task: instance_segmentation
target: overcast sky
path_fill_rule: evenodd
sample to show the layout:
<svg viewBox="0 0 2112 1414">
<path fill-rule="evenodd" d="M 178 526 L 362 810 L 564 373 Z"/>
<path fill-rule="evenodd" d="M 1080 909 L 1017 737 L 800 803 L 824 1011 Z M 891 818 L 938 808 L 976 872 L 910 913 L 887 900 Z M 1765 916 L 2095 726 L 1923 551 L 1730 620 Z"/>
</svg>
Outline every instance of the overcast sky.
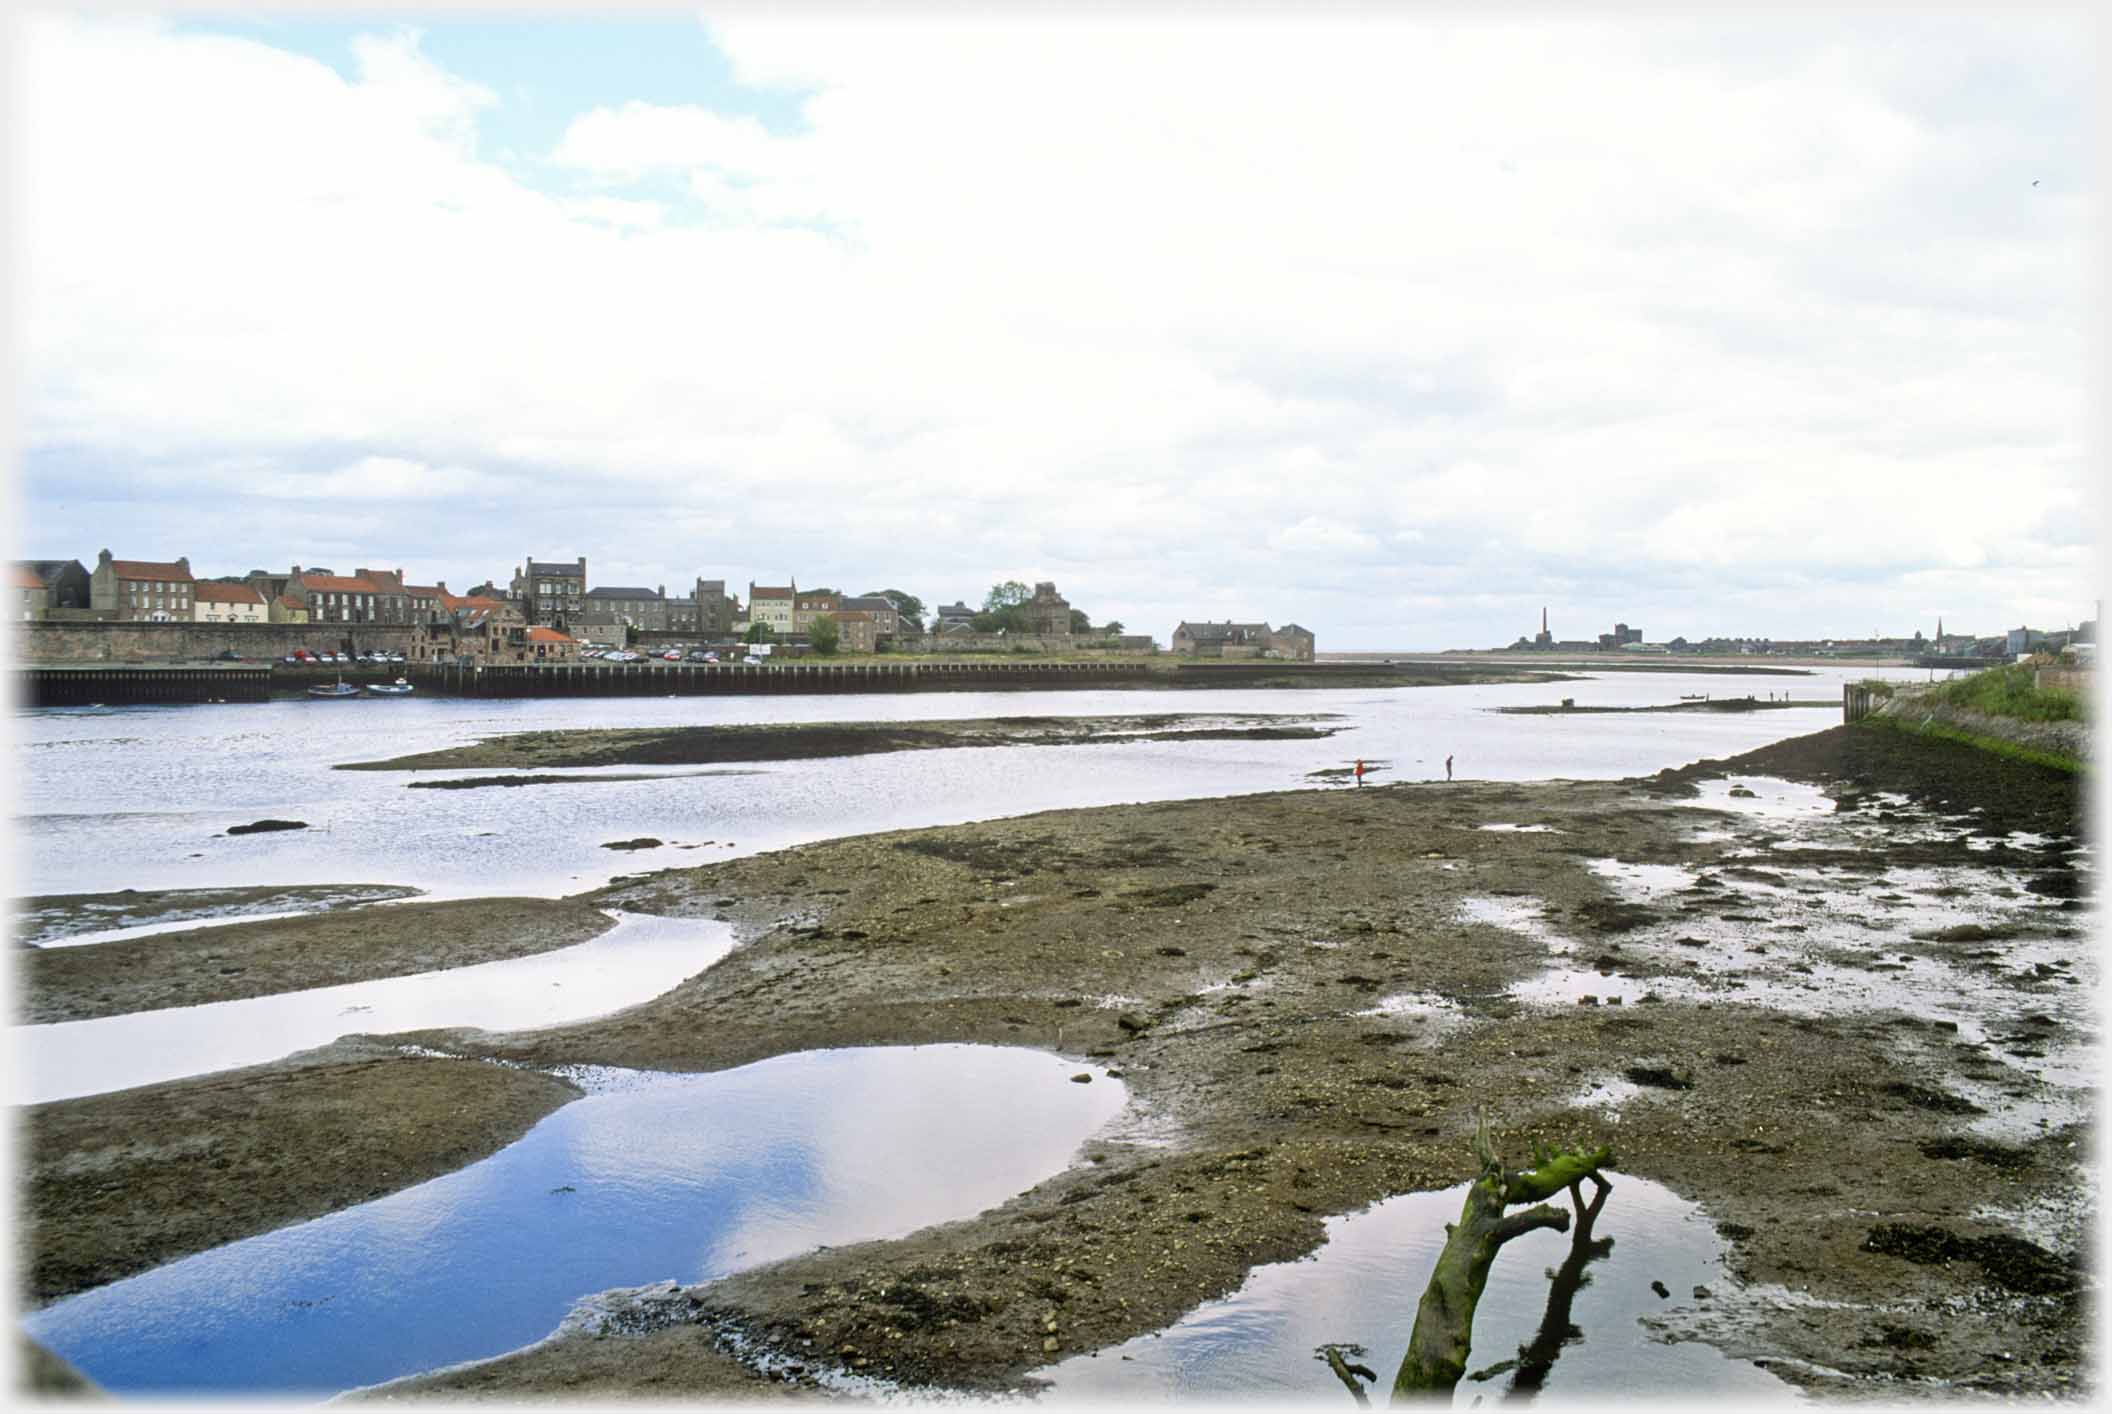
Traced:
<svg viewBox="0 0 2112 1414">
<path fill-rule="evenodd" d="M 588 557 L 590 585 L 766 581 L 977 600 L 994 581 L 1053 579 L 1077 607 L 1165 639 L 1180 618 L 1297 620 L 1328 650 L 1493 646 L 1539 628 L 1585 638 L 1626 620 L 1653 638 L 2064 627 L 2093 613 L 2101 525 L 2090 463 L 2103 290 L 2090 91 L 2102 70 L 2087 12 L 1592 14 L 1342 11 L 1317 19 L 858 16 L 817 9 L 604 20 L 69 15 L 21 21 L 14 37 L 10 214 L 21 556 L 188 558 L 201 575 L 301 565 L 392 567 L 460 589 L 535 557 Z"/>
</svg>

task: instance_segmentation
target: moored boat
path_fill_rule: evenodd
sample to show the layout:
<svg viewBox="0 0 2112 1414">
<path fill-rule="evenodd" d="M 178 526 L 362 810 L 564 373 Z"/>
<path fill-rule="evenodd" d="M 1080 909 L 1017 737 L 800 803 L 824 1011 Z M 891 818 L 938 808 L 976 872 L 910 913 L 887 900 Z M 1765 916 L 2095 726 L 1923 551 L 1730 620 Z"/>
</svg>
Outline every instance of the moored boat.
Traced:
<svg viewBox="0 0 2112 1414">
<path fill-rule="evenodd" d="M 311 685 L 306 689 L 307 695 L 317 698 L 339 698 L 356 697 L 360 694 L 358 688 L 339 679 L 334 685 Z"/>
<path fill-rule="evenodd" d="M 366 685 L 366 691 L 372 694 L 394 696 L 411 694 L 414 690 L 414 685 L 404 678 L 400 677 L 392 683 L 383 684 L 371 683 Z"/>
</svg>

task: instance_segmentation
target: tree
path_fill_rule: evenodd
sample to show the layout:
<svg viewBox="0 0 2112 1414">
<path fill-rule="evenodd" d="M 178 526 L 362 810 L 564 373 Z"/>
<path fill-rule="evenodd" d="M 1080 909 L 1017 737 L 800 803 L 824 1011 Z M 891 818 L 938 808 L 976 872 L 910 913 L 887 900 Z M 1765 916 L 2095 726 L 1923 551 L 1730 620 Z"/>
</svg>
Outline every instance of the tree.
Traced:
<svg viewBox="0 0 2112 1414">
<path fill-rule="evenodd" d="M 769 624 L 763 621 L 754 621 L 743 636 L 741 641 L 748 644 L 767 644 L 775 641 L 775 635 Z"/>
<path fill-rule="evenodd" d="M 894 607 L 902 627 L 913 633 L 922 633 L 925 608 L 922 600 L 916 596 L 894 589 L 869 592 L 865 597 L 879 597 L 887 599 Z"/>
<path fill-rule="evenodd" d="M 839 626 L 832 617 L 817 617 L 810 625 L 808 630 L 809 642 L 817 653 L 823 655 L 832 655 L 837 651 L 840 640 Z"/>
<path fill-rule="evenodd" d="M 1032 597 L 1032 590 L 1021 581 L 1009 580 L 993 586 L 985 598 L 984 613 L 994 613 L 1023 604 Z"/>
<path fill-rule="evenodd" d="M 1070 632 L 1075 635 L 1085 635 L 1091 632 L 1090 618 L 1082 611 L 1074 608 L 1069 611 L 1070 621 Z"/>
<path fill-rule="evenodd" d="M 1105 627 L 1105 632 L 1110 636 L 1116 636 L 1122 634 L 1125 627 L 1121 621 L 1111 619 Z"/>
<path fill-rule="evenodd" d="M 980 633 L 996 633 L 1027 634 L 1033 630 L 1028 612 L 1022 604 L 1015 603 L 975 615 L 971 620 L 971 627 Z"/>
</svg>

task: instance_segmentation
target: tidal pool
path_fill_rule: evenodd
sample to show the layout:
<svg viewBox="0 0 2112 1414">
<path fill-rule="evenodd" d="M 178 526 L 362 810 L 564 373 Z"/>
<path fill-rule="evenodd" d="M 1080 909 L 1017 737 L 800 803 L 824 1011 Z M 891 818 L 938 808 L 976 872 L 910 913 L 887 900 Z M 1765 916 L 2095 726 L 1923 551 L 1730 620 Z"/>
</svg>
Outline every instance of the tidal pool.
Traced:
<svg viewBox="0 0 2112 1414">
<path fill-rule="evenodd" d="M 1079 1064 L 1020 1048 L 939 1045 L 800 1053 L 710 1075 L 676 1075 L 610 1070 L 564 1072 L 591 1090 L 497 1154 L 460 1171 L 340 1213 L 235 1243 L 70 1298 L 26 1316 L 22 1328 L 108 1389 L 122 1394 L 321 1395 L 510 1351 L 549 1335 L 576 1301 L 608 1288 L 709 1279 L 816 1247 L 893 1236 L 978 1213 L 1064 1168 L 1080 1144 L 1122 1109 L 1127 1091 L 1096 1068 L 1092 1084 L 1072 1083 Z"/>
<path fill-rule="evenodd" d="M 719 961 L 732 947 L 731 924 L 618 913 L 616 926 L 593 940 L 544 953 L 458 968 L 196 1006 L 14 1028 L 13 1103 L 23 1104 L 73 1098 L 267 1062 L 356 1033 L 381 1033 L 457 1026 L 513 1031 L 588 1018 L 648 1000 Z"/>
<path fill-rule="evenodd" d="M 1541 1391 L 1565 1401 L 1626 1399 L 1643 1389 L 1782 1401 L 1800 1397 L 1793 1387 L 1748 1362 L 1733 1360 L 1698 1342 L 1667 1343 L 1652 1336 L 1643 1319 L 1683 1308 L 1704 1307 L 1724 1284 L 1721 1242 L 1700 1210 L 1660 1185 L 1618 1174 L 1590 1233 L 1597 1254 L 1558 1281 L 1572 1261 L 1575 1232 L 1536 1231 L 1505 1246 L 1478 1306 L 1468 1375 L 1454 1392 L 1454 1408 Z M 1265 1401 L 1350 1409 L 1350 1396 L 1315 1352 L 1325 1344 L 1362 1346 L 1364 1354 L 1347 1357 L 1379 1372 L 1373 1398 L 1383 1404 L 1405 1348 L 1422 1291 L 1467 1190 L 1461 1187 L 1396 1196 L 1357 1214 L 1329 1218 L 1325 1243 L 1311 1258 L 1256 1268 L 1233 1296 L 1205 1304 L 1166 1330 L 1041 1369 L 1048 1401 L 1194 1402 Z"/>
</svg>

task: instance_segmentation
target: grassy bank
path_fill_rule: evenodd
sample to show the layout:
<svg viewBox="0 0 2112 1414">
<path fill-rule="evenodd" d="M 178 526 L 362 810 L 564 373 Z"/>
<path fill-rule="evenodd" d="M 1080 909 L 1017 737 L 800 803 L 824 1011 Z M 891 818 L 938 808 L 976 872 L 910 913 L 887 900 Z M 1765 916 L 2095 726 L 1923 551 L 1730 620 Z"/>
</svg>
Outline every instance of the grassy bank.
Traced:
<svg viewBox="0 0 2112 1414">
<path fill-rule="evenodd" d="M 2044 723 L 2087 720 L 2082 695 L 2072 690 L 2036 686 L 2036 670 L 2028 665 L 2011 665 L 1978 672 L 1929 687 L 1921 695 L 1924 699 L 1970 710 L 1992 717 Z"/>
</svg>

